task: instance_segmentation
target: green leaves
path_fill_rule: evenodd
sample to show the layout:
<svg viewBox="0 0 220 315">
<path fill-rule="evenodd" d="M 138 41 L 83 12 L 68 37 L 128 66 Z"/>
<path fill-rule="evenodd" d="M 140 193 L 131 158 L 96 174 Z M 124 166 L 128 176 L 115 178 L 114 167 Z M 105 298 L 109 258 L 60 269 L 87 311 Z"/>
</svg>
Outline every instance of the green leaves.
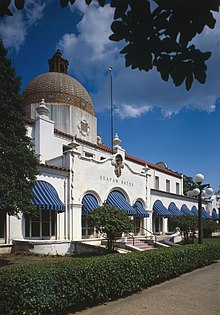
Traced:
<svg viewBox="0 0 220 315">
<path fill-rule="evenodd" d="M 73 5 L 74 4 L 76 0 L 60 0 L 60 4 L 63 9 L 65 7 L 69 4 Z M 96 0 L 99 4 L 99 5 L 103 7 L 104 6 L 106 1 L 104 0 Z M 88 5 L 93 1 L 91 0 L 85 0 L 85 3 Z"/>
<path fill-rule="evenodd" d="M 22 10 L 24 8 L 25 0 L 15 0 L 14 2 L 16 7 L 18 10 Z"/>
<path fill-rule="evenodd" d="M 216 21 L 213 15 L 212 11 L 219 12 L 220 0 L 154 0 L 154 5 L 148 0 L 111 0 L 111 7 L 115 8 L 114 16 L 114 20 L 111 26 L 112 32 L 109 39 L 113 41 L 124 41 L 128 43 L 120 52 L 125 55 L 125 65 L 133 69 L 137 68 L 140 70 L 149 71 L 155 67 L 160 74 L 162 79 L 166 81 L 172 79 L 175 86 L 179 86 L 185 83 L 186 90 L 190 89 L 194 80 L 204 85 L 206 79 L 206 74 L 207 68 L 204 62 L 211 56 L 210 52 L 200 52 L 194 48 L 194 52 L 197 51 L 197 55 L 193 53 L 192 46 L 189 45 L 194 38 L 203 31 L 205 26 L 214 29 Z M 0 3 L 0 16 L 9 15 L 13 15 L 9 7 L 12 1 L 8 0 L 2 0 Z M 62 8 L 66 7 L 68 4 L 73 5 L 76 0 L 60 0 L 60 4 Z M 24 6 L 25 0 L 14 0 L 15 5 L 20 11 Z M 95 0 L 100 6 L 104 6 L 108 2 L 104 0 Z M 84 0 L 87 5 L 91 4 L 93 0 Z M 165 65 L 165 55 L 167 56 L 166 61 L 169 64 Z"/>
<path fill-rule="evenodd" d="M 65 7 L 69 4 L 70 0 L 69 0 L 60 0 L 60 4 L 63 9 Z"/>
<path fill-rule="evenodd" d="M 189 0 L 153 0 L 158 6 L 151 11 L 149 1 L 145 0 L 136 2 L 131 0 L 111 0 L 111 6 L 115 8 L 115 14 L 114 19 L 121 23 L 113 22 L 111 28 L 113 32 L 109 39 L 115 41 L 123 40 L 130 43 L 120 51 L 125 55 L 125 63 L 126 67 L 137 68 L 141 70 L 148 71 L 155 67 L 160 74 L 162 79 L 168 81 L 171 77 L 175 86 L 179 86 L 185 83 L 186 90 L 190 90 L 195 79 L 202 84 L 206 82 L 206 72 L 207 68 L 204 62 L 211 56 L 211 52 L 202 52 L 194 47 L 193 45 L 189 46 L 190 41 L 198 34 L 201 33 L 206 25 L 210 28 L 214 28 L 215 24 L 215 19 L 211 11 L 219 11 L 220 0 L 215 0 L 211 1 L 207 0 L 202 1 L 198 0 L 193 1 Z"/>
<path fill-rule="evenodd" d="M 11 4 L 11 0 L 1 0 L 0 3 L 0 17 L 5 15 L 12 16 L 13 16 L 13 14 L 9 8 L 10 4 Z M 14 4 L 15 6 L 18 10 L 22 10 L 24 8 L 25 0 L 14 0 Z"/>
<path fill-rule="evenodd" d="M 123 39 L 126 39 L 127 37 L 126 31 L 127 33 L 126 25 L 121 21 L 114 21 L 111 26 L 111 28 L 114 34 L 113 34 L 108 38 L 111 40 L 115 41 L 119 41 Z"/>
<path fill-rule="evenodd" d="M 9 6 L 11 2 L 10 0 L 2 0 L 0 3 L 0 17 L 6 15 L 11 16 L 13 15 L 10 9 L 9 10 Z"/>
<path fill-rule="evenodd" d="M 20 93 L 20 81 L 16 76 L 15 70 L 11 67 L 11 62 L 7 57 L 7 53 L 1 41 L 0 43 L 0 109 L 1 113 L 0 136 L 0 204 L 1 206 L 0 211 L 5 211 L 11 214 L 17 214 L 20 210 L 24 212 L 28 213 L 34 210 L 31 201 L 32 196 L 31 189 L 36 179 L 38 159 L 35 156 L 31 140 L 26 134 L 25 118 L 23 111 Z"/>
<path fill-rule="evenodd" d="M 88 219 L 90 220 L 92 226 L 96 228 L 97 232 L 98 231 L 102 234 L 106 234 L 108 242 L 108 249 L 113 251 L 114 247 L 114 242 L 116 238 L 117 235 L 119 235 L 124 232 L 124 233 L 131 232 L 133 229 L 133 223 L 128 216 L 124 211 L 118 208 L 110 206 L 106 204 L 94 210 L 88 215 Z"/>
<path fill-rule="evenodd" d="M 25 314 L 33 315 L 42 314 L 48 314 L 67 313 L 71 310 L 72 312 L 108 301 L 117 299 L 142 290 L 142 289 L 164 281 L 209 264 L 216 260 L 220 259 L 220 244 L 210 244 L 204 245 L 188 245 L 176 248 L 163 249 L 136 253 L 107 255 L 100 257 L 82 258 L 84 259 L 74 258 L 59 262 L 45 262 L 30 264 L 18 267 L 9 267 L 0 269 L 0 314 L 16 315 Z"/>
</svg>

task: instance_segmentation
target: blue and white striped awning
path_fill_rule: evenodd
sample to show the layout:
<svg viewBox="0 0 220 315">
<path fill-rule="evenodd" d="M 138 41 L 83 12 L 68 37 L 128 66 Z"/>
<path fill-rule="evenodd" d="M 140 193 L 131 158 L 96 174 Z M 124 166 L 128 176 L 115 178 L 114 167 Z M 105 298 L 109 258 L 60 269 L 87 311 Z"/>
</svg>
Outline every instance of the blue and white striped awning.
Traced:
<svg viewBox="0 0 220 315">
<path fill-rule="evenodd" d="M 149 217 L 149 213 L 144 208 L 140 201 L 136 201 L 133 207 L 136 211 L 136 216 L 139 217 Z"/>
<path fill-rule="evenodd" d="M 191 211 L 190 210 L 184 203 L 181 208 L 181 212 L 183 212 L 183 214 L 191 216 L 195 216 L 193 212 Z"/>
<path fill-rule="evenodd" d="M 159 216 L 167 218 L 172 217 L 172 215 L 168 210 L 163 204 L 160 200 L 156 200 L 154 203 L 153 208 L 154 214 L 155 216 Z"/>
<path fill-rule="evenodd" d="M 220 219 L 218 214 L 217 213 L 215 207 L 212 211 L 212 220 L 219 220 Z"/>
<path fill-rule="evenodd" d="M 114 206 L 123 210 L 129 215 L 131 215 L 135 216 L 136 214 L 136 212 L 134 208 L 128 203 L 123 195 L 123 194 L 118 191 L 112 191 L 108 196 L 108 197 L 106 201 L 108 205 Z"/>
<path fill-rule="evenodd" d="M 171 202 L 168 208 L 168 211 L 174 216 L 182 216 L 183 214 L 177 207 L 175 203 L 173 202 Z"/>
<path fill-rule="evenodd" d="M 32 189 L 33 198 L 32 199 L 32 203 L 38 207 L 42 209 L 49 210 L 65 211 L 65 206 L 60 199 L 57 192 L 53 186 L 49 183 L 45 181 L 37 181 Z"/>
<path fill-rule="evenodd" d="M 194 215 L 198 217 L 198 208 L 197 210 L 196 206 L 193 206 L 191 211 L 195 214 Z M 202 219 L 205 220 L 206 218 L 203 213 L 202 211 Z"/>
<path fill-rule="evenodd" d="M 204 216 L 206 220 L 212 220 L 212 218 L 207 212 L 205 209 L 205 208 L 202 207 L 202 216 Z"/>
<path fill-rule="evenodd" d="M 91 194 L 88 194 L 84 196 L 82 200 L 82 214 L 85 215 L 89 214 L 92 210 L 97 208 L 99 207 L 98 202 L 95 196 Z"/>
</svg>

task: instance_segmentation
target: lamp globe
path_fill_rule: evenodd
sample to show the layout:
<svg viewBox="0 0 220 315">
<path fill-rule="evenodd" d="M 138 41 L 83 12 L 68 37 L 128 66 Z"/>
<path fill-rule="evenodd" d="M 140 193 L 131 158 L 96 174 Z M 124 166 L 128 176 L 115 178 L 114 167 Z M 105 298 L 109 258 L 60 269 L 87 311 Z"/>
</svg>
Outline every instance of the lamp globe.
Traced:
<svg viewBox="0 0 220 315">
<path fill-rule="evenodd" d="M 196 174 L 194 178 L 194 181 L 198 184 L 202 183 L 204 179 L 204 175 L 202 174 Z"/>
<path fill-rule="evenodd" d="M 208 195 L 212 195 L 213 193 L 213 189 L 210 187 L 206 189 L 206 194 Z"/>
<path fill-rule="evenodd" d="M 195 188 L 194 190 L 193 188 L 193 194 L 194 196 L 198 196 L 200 193 L 200 189 L 199 188 Z"/>
</svg>

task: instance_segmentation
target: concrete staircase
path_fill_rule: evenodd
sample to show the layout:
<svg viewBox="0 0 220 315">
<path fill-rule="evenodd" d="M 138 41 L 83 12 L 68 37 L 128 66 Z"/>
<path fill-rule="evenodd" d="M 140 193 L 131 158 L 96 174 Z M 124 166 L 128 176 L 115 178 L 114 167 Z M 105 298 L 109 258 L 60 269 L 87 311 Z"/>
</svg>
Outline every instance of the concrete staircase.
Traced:
<svg viewBox="0 0 220 315">
<path fill-rule="evenodd" d="M 126 248 L 135 251 L 143 251 L 156 249 L 152 243 L 149 244 L 146 238 L 135 238 L 134 241 L 134 246 L 133 243 L 133 238 L 128 237 L 126 244 Z"/>
</svg>

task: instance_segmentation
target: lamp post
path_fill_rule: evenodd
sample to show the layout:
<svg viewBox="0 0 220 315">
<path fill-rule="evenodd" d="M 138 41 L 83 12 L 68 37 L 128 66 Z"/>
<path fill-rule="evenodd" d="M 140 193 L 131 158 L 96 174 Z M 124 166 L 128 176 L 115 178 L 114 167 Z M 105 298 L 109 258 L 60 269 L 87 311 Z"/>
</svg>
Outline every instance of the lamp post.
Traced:
<svg viewBox="0 0 220 315">
<path fill-rule="evenodd" d="M 203 240 L 203 230 L 202 211 L 202 197 L 208 196 L 212 195 L 213 191 L 209 184 L 202 184 L 203 180 L 204 182 L 204 178 L 203 174 L 196 174 L 194 178 L 195 185 L 196 187 L 191 191 L 190 191 L 188 195 L 191 196 L 198 196 L 198 243 L 201 244 L 202 244 Z"/>
<path fill-rule="evenodd" d="M 219 216 L 219 221 L 218 222 L 220 226 L 220 189 L 216 193 L 216 203 L 218 212 L 217 212 Z M 219 185 L 219 189 L 220 187 Z"/>
</svg>

